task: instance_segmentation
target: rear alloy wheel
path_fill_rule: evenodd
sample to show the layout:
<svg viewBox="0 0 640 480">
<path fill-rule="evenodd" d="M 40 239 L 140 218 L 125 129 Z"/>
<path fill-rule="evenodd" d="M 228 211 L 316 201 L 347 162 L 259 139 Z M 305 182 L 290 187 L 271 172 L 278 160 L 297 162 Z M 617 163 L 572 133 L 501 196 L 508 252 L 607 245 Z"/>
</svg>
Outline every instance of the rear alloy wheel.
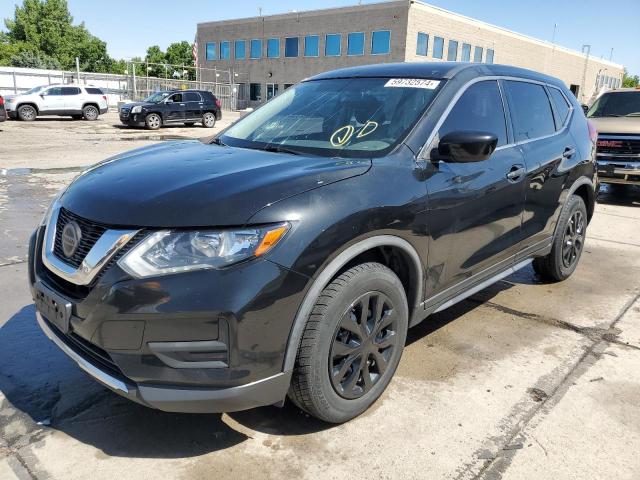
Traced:
<svg viewBox="0 0 640 480">
<path fill-rule="evenodd" d="M 37 115 L 37 111 L 33 106 L 29 105 L 23 105 L 18 108 L 18 118 L 23 121 L 32 121 L 36 119 Z"/>
<path fill-rule="evenodd" d="M 162 122 L 161 118 L 158 114 L 152 113 L 148 114 L 145 118 L 145 123 L 148 129 L 152 130 L 156 130 L 160 128 L 162 124 Z"/>
<path fill-rule="evenodd" d="M 587 225 L 588 221 L 586 207 L 582 198 L 573 194 L 567 201 L 567 203 L 560 216 L 551 251 L 547 257 L 535 258 L 533 262 L 533 268 L 543 279 L 553 281 L 562 281 L 569 277 L 575 270 L 579 262 L 584 247 Z"/>
<path fill-rule="evenodd" d="M 404 347 L 408 325 L 408 307 L 403 285 L 393 271 L 380 263 L 365 263 L 347 270 L 327 286 L 319 296 L 307 321 L 296 359 L 289 395 L 296 405 L 317 418 L 332 423 L 341 423 L 356 417 L 370 407 L 385 390 L 396 370 Z"/>
<path fill-rule="evenodd" d="M 208 128 L 212 128 L 215 126 L 216 122 L 216 118 L 214 114 L 210 112 L 206 112 L 203 116 L 202 119 L 202 123 L 203 127 Z"/>
<path fill-rule="evenodd" d="M 83 108 L 83 116 L 86 120 L 91 121 L 95 121 L 99 116 L 99 111 L 96 107 L 92 105 L 88 105 Z"/>
</svg>

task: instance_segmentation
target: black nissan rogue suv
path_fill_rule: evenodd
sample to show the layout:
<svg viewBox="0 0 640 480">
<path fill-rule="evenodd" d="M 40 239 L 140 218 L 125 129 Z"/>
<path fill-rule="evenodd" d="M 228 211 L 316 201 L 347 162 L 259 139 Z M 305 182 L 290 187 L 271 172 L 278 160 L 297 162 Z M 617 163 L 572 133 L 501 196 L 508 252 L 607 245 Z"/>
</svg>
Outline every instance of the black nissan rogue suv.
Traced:
<svg viewBox="0 0 640 480">
<path fill-rule="evenodd" d="M 350 68 L 317 75 L 286 91 L 224 131 L 209 144 L 193 141 L 166 142 L 121 154 L 87 169 L 54 201 L 31 240 L 29 274 L 40 325 L 49 338 L 96 380 L 131 400 L 169 412 L 220 412 L 283 404 L 286 396 L 312 415 L 329 422 L 344 422 L 365 411 L 385 390 L 400 360 L 408 328 L 532 262 L 538 275 L 553 282 L 571 276 L 582 254 L 587 225 L 594 212 L 596 173 L 593 133 L 579 104 L 561 81 L 530 71 L 507 66 L 448 63 L 407 63 Z"/>
</svg>

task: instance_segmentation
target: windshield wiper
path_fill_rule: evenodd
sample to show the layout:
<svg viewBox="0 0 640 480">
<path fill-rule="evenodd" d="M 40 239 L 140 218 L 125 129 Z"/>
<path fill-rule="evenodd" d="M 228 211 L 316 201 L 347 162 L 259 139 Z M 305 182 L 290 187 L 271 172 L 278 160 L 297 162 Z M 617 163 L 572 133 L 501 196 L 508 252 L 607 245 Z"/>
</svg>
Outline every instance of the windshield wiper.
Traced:
<svg viewBox="0 0 640 480">
<path fill-rule="evenodd" d="M 277 145 L 267 145 L 264 147 L 260 148 L 260 150 L 277 153 L 284 153 L 294 155 L 298 155 L 302 154 L 300 152 Z"/>
</svg>

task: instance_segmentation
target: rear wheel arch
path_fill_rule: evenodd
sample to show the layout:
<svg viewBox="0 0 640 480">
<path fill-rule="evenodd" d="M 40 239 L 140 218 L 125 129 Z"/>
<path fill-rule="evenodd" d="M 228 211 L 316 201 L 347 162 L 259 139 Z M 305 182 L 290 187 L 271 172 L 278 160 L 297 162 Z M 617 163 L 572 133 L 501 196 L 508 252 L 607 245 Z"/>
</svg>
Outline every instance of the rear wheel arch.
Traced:
<svg viewBox="0 0 640 480">
<path fill-rule="evenodd" d="M 293 370 L 298 349 L 307 320 L 316 302 L 318 295 L 337 277 L 350 268 L 358 264 L 372 261 L 376 261 L 390 268 L 400 279 L 404 286 L 409 308 L 410 317 L 413 310 L 420 306 L 422 301 L 424 268 L 421 259 L 414 247 L 407 241 L 399 237 L 391 235 L 380 235 L 367 238 L 348 247 L 321 268 L 320 273 L 316 276 L 306 294 L 296 314 L 290 334 L 285 355 L 283 371 L 287 372 Z M 412 324 L 411 317 L 408 323 Z"/>
</svg>

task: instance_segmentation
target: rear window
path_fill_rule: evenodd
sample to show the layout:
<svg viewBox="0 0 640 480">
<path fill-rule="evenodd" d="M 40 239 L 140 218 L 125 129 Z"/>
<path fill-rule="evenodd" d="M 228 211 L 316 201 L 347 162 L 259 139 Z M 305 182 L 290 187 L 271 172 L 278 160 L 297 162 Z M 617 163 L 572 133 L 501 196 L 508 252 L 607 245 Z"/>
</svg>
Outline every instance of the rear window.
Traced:
<svg viewBox="0 0 640 480">
<path fill-rule="evenodd" d="M 75 87 L 62 87 L 61 90 L 61 94 L 64 95 L 79 95 L 81 92 L 79 88 Z"/>
<path fill-rule="evenodd" d="M 550 95 L 555 106 L 557 115 L 557 130 L 560 130 L 565 124 L 569 114 L 570 110 L 570 106 L 567 101 L 563 94 L 558 89 L 554 88 L 549 88 Z"/>
<path fill-rule="evenodd" d="M 187 102 L 199 102 L 202 100 L 199 93 L 195 92 L 185 92 L 184 97 L 184 101 Z"/>
<path fill-rule="evenodd" d="M 515 137 L 516 141 L 524 141 L 538 138 L 555 133 L 555 126 L 554 119 L 549 99 L 543 86 L 531 83 L 518 81 L 504 81 L 505 89 L 512 114 L 515 132 Z"/>
<path fill-rule="evenodd" d="M 86 87 L 85 89 L 88 94 L 103 95 L 103 91 L 99 88 L 90 87 Z"/>
</svg>

